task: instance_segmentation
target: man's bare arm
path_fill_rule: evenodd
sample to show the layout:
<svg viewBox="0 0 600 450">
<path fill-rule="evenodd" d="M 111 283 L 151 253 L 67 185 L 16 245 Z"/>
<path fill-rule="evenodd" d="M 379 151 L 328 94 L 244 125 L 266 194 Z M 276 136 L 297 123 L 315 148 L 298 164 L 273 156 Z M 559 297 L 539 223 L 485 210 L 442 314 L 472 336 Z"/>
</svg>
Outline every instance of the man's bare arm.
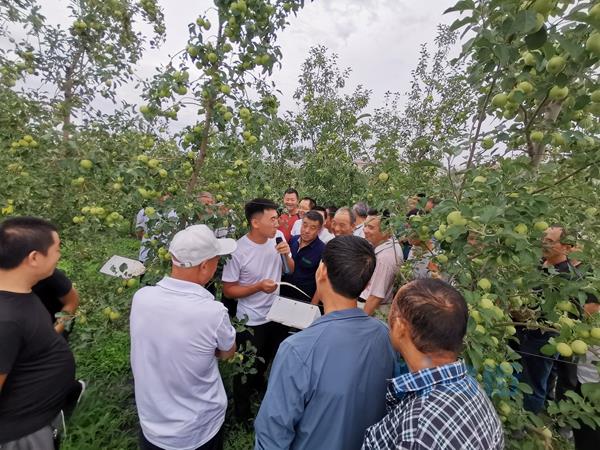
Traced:
<svg viewBox="0 0 600 450">
<path fill-rule="evenodd" d="M 370 316 L 372 316 L 381 303 L 383 299 L 379 297 L 377 297 L 373 295 L 369 295 L 369 296 L 366 301 L 364 309 L 364 312 Z"/>
<path fill-rule="evenodd" d="M 226 360 L 232 358 L 235 354 L 237 347 L 235 342 L 232 347 L 228 350 L 227 351 L 217 350 L 215 353 L 216 357 L 222 360 Z"/>
<path fill-rule="evenodd" d="M 2 389 L 8 374 L 4 374 L 0 373 L 0 391 L 2 391 Z"/>
<path fill-rule="evenodd" d="M 277 289 L 277 284 L 271 280 L 262 280 L 261 282 L 246 286 L 238 284 L 240 282 L 223 282 L 223 292 L 226 297 L 237 299 L 247 297 L 261 291 L 267 293 L 271 293 Z"/>
<path fill-rule="evenodd" d="M 64 296 L 60 299 L 63 304 L 62 312 L 68 313 L 69 315 L 73 315 L 76 311 L 79 305 L 79 294 L 75 288 L 71 288 L 71 290 Z M 65 328 L 64 324 L 62 320 L 58 319 L 54 327 L 57 333 L 62 333 Z"/>
</svg>

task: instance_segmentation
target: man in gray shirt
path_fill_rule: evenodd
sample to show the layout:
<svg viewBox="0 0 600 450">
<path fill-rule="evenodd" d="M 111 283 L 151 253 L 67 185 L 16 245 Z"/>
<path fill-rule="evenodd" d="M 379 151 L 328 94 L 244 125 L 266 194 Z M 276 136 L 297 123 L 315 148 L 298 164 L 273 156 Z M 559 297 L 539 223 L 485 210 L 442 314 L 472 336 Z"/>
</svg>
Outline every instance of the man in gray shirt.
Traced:
<svg viewBox="0 0 600 450">
<path fill-rule="evenodd" d="M 267 391 L 255 422 L 256 438 L 256 449 L 307 449 L 350 450 L 360 448 L 366 428 L 380 420 L 385 414 L 386 381 L 392 377 L 395 355 L 389 340 L 387 327 L 381 322 L 368 316 L 357 307 L 357 298 L 372 276 L 376 260 L 373 248 L 365 239 L 355 236 L 342 236 L 329 241 L 316 274 L 317 286 L 324 304 L 325 314 L 306 329 L 286 339 L 280 346 L 272 367 Z"/>
</svg>

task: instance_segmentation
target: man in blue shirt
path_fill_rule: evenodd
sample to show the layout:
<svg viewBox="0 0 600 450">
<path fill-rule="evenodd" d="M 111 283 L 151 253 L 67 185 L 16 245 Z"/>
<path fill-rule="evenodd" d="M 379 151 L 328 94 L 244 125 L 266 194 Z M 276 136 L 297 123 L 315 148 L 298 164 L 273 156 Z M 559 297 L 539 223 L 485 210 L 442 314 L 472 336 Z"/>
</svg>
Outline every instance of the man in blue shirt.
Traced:
<svg viewBox="0 0 600 450">
<path fill-rule="evenodd" d="M 323 216 L 315 210 L 306 212 L 302 220 L 301 233 L 292 237 L 289 244 L 295 264 L 294 272 L 283 276 L 282 281 L 290 283 L 297 287 L 308 295 L 304 295 L 296 289 L 287 286 L 281 286 L 280 295 L 286 297 L 308 302 L 312 299 L 316 291 L 316 283 L 315 274 L 320 263 L 325 244 L 318 237 L 323 225 Z"/>
<path fill-rule="evenodd" d="M 306 329 L 286 339 L 280 346 L 271 371 L 268 389 L 255 422 L 256 449 L 354 450 L 360 448 L 366 428 L 381 419 L 385 413 L 385 394 L 387 379 L 392 377 L 395 357 L 385 325 L 357 308 L 356 300 L 372 276 L 376 262 L 373 248 L 366 240 L 356 236 L 340 236 L 327 243 L 316 277 L 317 287 L 324 305 L 325 314 Z"/>
</svg>

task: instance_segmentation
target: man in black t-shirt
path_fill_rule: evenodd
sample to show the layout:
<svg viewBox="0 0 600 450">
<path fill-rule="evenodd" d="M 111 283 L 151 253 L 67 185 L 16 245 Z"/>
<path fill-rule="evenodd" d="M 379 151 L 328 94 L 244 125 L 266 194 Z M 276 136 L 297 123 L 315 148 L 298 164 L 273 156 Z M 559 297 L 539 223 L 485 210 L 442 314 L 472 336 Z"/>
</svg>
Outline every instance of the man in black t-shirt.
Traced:
<svg viewBox="0 0 600 450">
<path fill-rule="evenodd" d="M 54 450 L 53 429 L 51 424 L 65 405 L 65 401 L 76 385 L 74 358 L 65 340 L 57 334 L 48 318 L 48 313 L 39 299 L 32 291 L 33 285 L 53 274 L 60 255 L 60 240 L 55 227 L 42 219 L 27 217 L 9 219 L 0 224 L 0 449 L 21 449 Z"/>
<path fill-rule="evenodd" d="M 71 319 L 68 317 L 74 315 L 79 304 L 79 296 L 72 284 L 71 280 L 60 269 L 55 269 L 51 276 L 40 281 L 31 290 L 39 297 L 49 314 L 50 319 L 54 326 L 55 331 L 67 338 L 69 333 L 65 328 L 65 324 Z M 66 316 L 60 317 L 55 316 L 60 312 L 68 314 Z"/>
</svg>

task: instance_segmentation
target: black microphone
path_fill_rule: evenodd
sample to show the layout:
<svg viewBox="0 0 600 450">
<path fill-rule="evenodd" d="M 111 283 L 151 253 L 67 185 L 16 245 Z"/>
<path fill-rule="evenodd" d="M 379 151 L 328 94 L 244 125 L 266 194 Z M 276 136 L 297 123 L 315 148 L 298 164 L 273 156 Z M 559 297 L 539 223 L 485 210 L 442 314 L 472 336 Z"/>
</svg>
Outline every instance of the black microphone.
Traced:
<svg viewBox="0 0 600 450">
<path fill-rule="evenodd" d="M 280 254 L 282 260 L 284 271 L 283 269 L 284 274 L 288 274 L 291 272 L 287 261 L 286 255 L 282 254 Z M 276 244 L 283 242 L 283 239 L 280 237 L 276 237 Z"/>
</svg>

